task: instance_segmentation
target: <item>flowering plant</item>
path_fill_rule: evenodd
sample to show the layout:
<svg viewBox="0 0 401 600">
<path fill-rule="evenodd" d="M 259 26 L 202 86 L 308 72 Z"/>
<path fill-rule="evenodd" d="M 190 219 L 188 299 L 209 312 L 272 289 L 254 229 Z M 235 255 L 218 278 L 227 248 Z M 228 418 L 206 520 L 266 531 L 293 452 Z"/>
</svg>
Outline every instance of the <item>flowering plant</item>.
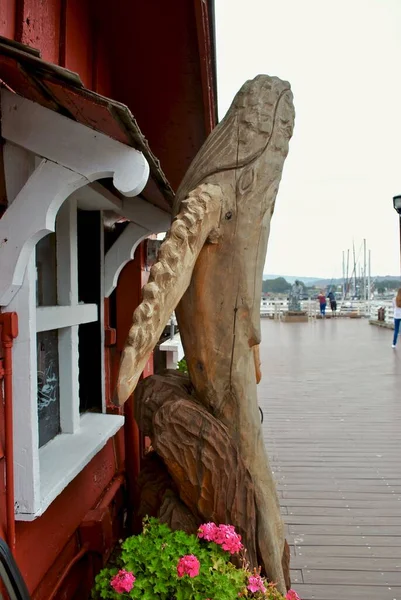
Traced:
<svg viewBox="0 0 401 600">
<path fill-rule="evenodd" d="M 103 569 L 96 578 L 92 598 L 99 600 L 139 599 L 146 600 L 236 600 L 240 597 L 256 600 L 285 600 L 273 584 L 265 581 L 257 570 L 251 572 L 246 568 L 245 553 L 240 537 L 232 526 L 209 523 L 200 526 L 197 536 L 189 535 L 182 531 L 173 531 L 156 519 L 145 519 L 142 534 L 128 538 L 122 543 L 122 550 L 116 567 Z M 229 561 L 233 554 L 239 555 L 243 566 L 239 569 Z M 301 600 L 295 591 L 291 589 L 286 595 L 287 600 Z"/>
</svg>

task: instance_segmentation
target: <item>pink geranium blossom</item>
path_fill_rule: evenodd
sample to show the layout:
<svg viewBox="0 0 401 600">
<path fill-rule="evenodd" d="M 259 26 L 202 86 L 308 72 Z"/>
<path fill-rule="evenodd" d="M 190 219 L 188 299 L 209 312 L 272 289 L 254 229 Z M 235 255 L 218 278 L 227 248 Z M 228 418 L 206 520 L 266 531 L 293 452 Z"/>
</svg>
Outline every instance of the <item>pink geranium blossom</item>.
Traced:
<svg viewBox="0 0 401 600">
<path fill-rule="evenodd" d="M 195 577 L 199 575 L 200 567 L 200 563 L 196 556 L 192 555 L 184 555 L 179 561 L 177 567 L 177 573 L 179 577 L 183 577 L 186 573 L 191 578 Z"/>
<path fill-rule="evenodd" d="M 217 530 L 214 539 L 215 543 L 222 546 L 223 550 L 227 551 L 231 554 L 234 554 L 240 551 L 243 547 L 241 540 L 241 536 L 236 533 L 235 528 L 231 525 L 220 525 Z"/>
<path fill-rule="evenodd" d="M 206 540 L 207 541 L 211 541 L 221 546 L 226 551 L 230 552 L 230 554 L 234 554 L 240 551 L 243 547 L 240 535 L 236 533 L 235 528 L 231 525 L 226 525 L 222 524 L 218 526 L 213 523 L 207 523 L 200 526 L 198 530 L 198 537 Z"/>
<path fill-rule="evenodd" d="M 252 575 L 248 577 L 248 582 L 247 589 L 254 593 L 255 592 L 260 591 L 264 594 L 266 592 L 266 588 L 260 575 Z"/>
<path fill-rule="evenodd" d="M 111 579 L 110 584 L 117 593 L 122 594 L 126 592 L 130 592 L 134 586 L 134 583 L 136 579 L 133 573 L 122 569 Z"/>
<path fill-rule="evenodd" d="M 214 541 L 215 536 L 218 528 L 216 524 L 212 522 L 210 522 L 199 526 L 198 532 L 198 537 L 207 541 Z"/>
<path fill-rule="evenodd" d="M 295 590 L 291 589 L 290 589 L 285 596 L 286 600 L 301 600 L 300 596 L 299 596 Z"/>
</svg>

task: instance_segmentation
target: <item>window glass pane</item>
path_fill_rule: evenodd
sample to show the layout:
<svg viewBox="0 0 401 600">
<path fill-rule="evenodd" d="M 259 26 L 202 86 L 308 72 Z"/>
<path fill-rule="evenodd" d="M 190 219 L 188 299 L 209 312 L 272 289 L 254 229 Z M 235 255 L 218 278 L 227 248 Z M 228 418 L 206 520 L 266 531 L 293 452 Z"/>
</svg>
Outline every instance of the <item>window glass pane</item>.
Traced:
<svg viewBox="0 0 401 600">
<path fill-rule="evenodd" d="M 57 289 L 56 260 L 56 233 L 51 233 L 40 240 L 36 246 L 37 289 L 37 306 L 53 306 L 57 305 Z"/>
<path fill-rule="evenodd" d="M 37 367 L 38 389 L 38 412 L 39 434 L 39 448 L 56 436 L 60 431 L 60 412 L 59 389 L 59 371 L 58 348 L 58 330 L 44 331 L 37 334 Z"/>
<path fill-rule="evenodd" d="M 101 277 L 101 213 L 97 211 L 78 211 L 77 216 L 78 242 L 78 277 L 79 301 L 88 304 L 96 304 L 100 307 Z M 79 378 L 80 412 L 93 411 L 102 411 L 102 392 L 101 329 L 100 321 L 79 325 Z"/>
</svg>

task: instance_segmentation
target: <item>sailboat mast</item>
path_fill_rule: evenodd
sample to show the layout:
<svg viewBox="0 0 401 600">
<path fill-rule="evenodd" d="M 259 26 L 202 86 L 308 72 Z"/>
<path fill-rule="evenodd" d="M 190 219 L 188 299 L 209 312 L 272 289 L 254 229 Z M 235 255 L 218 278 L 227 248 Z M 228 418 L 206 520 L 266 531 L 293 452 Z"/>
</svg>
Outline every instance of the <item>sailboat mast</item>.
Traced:
<svg viewBox="0 0 401 600">
<path fill-rule="evenodd" d="M 368 296 L 368 312 L 370 316 L 370 312 L 371 292 L 371 251 L 369 248 L 368 257 L 368 290 L 367 288 Z"/>
<path fill-rule="evenodd" d="M 365 303 L 367 298 L 366 291 L 366 239 L 364 239 L 364 258 L 363 277 L 363 299 Z"/>
<path fill-rule="evenodd" d="M 345 251 L 342 251 L 342 280 L 343 278 L 342 285 L 342 299 L 344 300 L 346 292 L 345 272 Z"/>
</svg>

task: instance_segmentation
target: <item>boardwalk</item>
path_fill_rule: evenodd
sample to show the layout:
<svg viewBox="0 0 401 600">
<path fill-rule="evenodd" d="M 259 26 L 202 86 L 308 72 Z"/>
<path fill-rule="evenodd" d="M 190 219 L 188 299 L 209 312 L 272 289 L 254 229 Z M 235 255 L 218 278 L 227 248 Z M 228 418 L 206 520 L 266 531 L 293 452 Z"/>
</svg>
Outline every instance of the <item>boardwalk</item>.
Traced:
<svg viewBox="0 0 401 600">
<path fill-rule="evenodd" d="M 259 388 L 259 402 L 265 413 L 264 435 L 276 481 L 292 554 L 292 584 L 304 600 L 401 600 L 401 345 L 396 351 L 391 348 L 391 331 L 371 326 L 364 320 L 339 319 L 308 323 L 288 324 L 262 320 L 262 342 L 261 351 L 263 378 Z"/>
</svg>

